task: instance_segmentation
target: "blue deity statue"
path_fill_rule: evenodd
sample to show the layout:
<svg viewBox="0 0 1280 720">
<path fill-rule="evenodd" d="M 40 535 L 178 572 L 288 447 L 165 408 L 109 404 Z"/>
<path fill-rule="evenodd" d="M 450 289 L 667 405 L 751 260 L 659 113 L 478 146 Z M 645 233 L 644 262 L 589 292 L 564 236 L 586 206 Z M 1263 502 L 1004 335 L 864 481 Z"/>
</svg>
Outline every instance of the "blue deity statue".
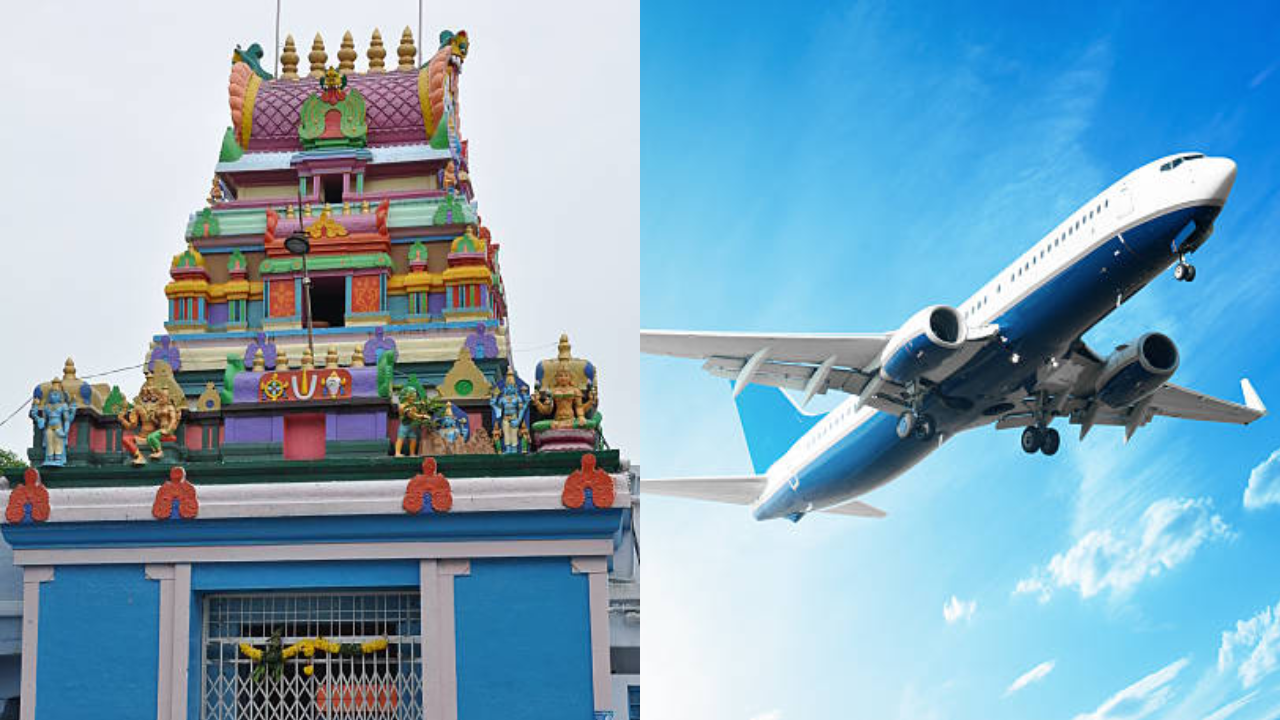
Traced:
<svg viewBox="0 0 1280 720">
<path fill-rule="evenodd" d="M 42 465 L 49 466 L 64 466 L 66 462 L 66 439 L 75 414 L 76 408 L 73 400 L 69 401 L 60 379 L 55 379 L 50 383 L 47 393 L 37 386 L 29 414 L 37 430 L 44 431 L 44 447 L 45 455 Z"/>
<path fill-rule="evenodd" d="M 499 391 L 496 387 L 490 401 L 493 417 L 495 441 L 503 454 L 513 454 L 521 452 L 521 428 L 526 422 L 529 404 L 527 387 L 523 393 L 519 382 L 515 377 L 512 369 L 508 368 L 505 383 Z"/>
<path fill-rule="evenodd" d="M 438 422 L 437 433 L 445 443 L 447 451 L 451 453 L 459 451 L 465 439 L 465 427 L 458 417 L 451 402 L 446 403 L 445 410 Z"/>
</svg>

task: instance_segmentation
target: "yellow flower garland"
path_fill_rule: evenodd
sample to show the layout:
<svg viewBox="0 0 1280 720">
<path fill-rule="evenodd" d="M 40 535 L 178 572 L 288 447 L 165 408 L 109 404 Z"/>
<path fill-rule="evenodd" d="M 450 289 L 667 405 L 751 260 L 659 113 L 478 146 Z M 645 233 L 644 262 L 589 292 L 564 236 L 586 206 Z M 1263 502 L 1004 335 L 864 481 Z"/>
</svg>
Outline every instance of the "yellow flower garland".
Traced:
<svg viewBox="0 0 1280 720">
<path fill-rule="evenodd" d="M 341 653 L 344 649 L 344 644 L 336 643 L 321 637 L 300 640 L 282 649 L 281 656 L 285 661 L 301 654 L 307 658 L 312 658 L 317 651 L 333 655 Z M 385 650 L 388 646 L 388 640 L 384 638 L 377 638 L 361 643 L 358 647 L 360 653 L 366 655 Z M 264 655 L 263 651 L 247 643 L 242 642 L 238 644 L 240 652 L 254 662 L 261 661 Z M 310 676 L 314 673 L 314 667 L 312 662 L 308 662 L 303 671 L 305 675 Z M 353 643 L 345 644 L 347 648 L 355 647 Z"/>
</svg>

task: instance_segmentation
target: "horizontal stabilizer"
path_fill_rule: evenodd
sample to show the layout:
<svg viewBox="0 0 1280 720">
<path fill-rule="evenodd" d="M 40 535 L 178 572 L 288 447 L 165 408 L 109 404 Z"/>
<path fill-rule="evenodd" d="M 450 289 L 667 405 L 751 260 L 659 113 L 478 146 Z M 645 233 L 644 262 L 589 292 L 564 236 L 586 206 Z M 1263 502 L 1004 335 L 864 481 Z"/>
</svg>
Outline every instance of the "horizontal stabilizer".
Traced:
<svg viewBox="0 0 1280 720">
<path fill-rule="evenodd" d="M 837 514 L 850 516 L 874 518 L 882 518 L 887 515 L 884 511 L 862 502 L 858 501 L 852 501 L 823 509 L 820 512 L 832 514 Z"/>
<path fill-rule="evenodd" d="M 640 479 L 640 495 L 656 495 L 697 499 L 741 505 L 750 505 L 759 497 L 765 486 L 765 476 L 740 476 L 736 477 L 702 477 L 655 479 Z"/>
</svg>

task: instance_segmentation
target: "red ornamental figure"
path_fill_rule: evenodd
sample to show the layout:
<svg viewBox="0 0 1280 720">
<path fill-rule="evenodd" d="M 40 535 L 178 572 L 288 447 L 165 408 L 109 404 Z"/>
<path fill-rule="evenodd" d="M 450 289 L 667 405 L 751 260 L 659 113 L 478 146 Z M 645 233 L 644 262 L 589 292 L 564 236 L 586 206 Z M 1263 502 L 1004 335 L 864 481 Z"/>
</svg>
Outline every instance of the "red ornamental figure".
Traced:
<svg viewBox="0 0 1280 720">
<path fill-rule="evenodd" d="M 597 467 L 597 460 L 594 454 L 586 453 L 581 456 L 581 468 L 570 474 L 566 480 L 562 496 L 562 505 L 572 509 L 581 509 L 586 501 L 586 491 L 590 489 L 592 505 L 597 508 L 609 508 L 613 506 L 615 495 L 612 476 Z"/>
<path fill-rule="evenodd" d="M 159 520 L 175 518 L 192 519 L 198 516 L 199 506 L 195 487 L 187 481 L 185 469 L 181 467 L 173 467 L 170 471 L 170 479 L 158 488 L 152 510 L 153 516 Z"/>
<path fill-rule="evenodd" d="M 427 496 L 430 495 L 430 510 L 437 512 L 447 512 L 451 509 L 453 501 L 451 487 L 447 479 L 437 472 L 436 460 L 430 456 L 423 460 L 422 473 L 415 476 L 408 482 L 402 505 L 409 514 L 419 514 L 425 509 Z"/>
<path fill-rule="evenodd" d="M 28 467 L 24 473 L 24 483 L 13 490 L 10 494 L 5 516 L 8 522 L 14 524 L 22 522 L 27 519 L 36 522 L 46 522 L 50 515 L 50 508 L 48 491 L 41 482 L 39 472 L 34 468 Z"/>
</svg>

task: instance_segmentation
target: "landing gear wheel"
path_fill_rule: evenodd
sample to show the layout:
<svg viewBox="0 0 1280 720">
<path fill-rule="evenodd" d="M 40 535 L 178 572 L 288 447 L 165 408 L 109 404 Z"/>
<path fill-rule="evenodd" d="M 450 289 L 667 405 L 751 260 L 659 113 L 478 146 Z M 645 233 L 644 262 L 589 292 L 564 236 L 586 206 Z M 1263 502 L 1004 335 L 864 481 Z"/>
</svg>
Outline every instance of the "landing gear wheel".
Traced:
<svg viewBox="0 0 1280 720">
<path fill-rule="evenodd" d="M 932 417 L 928 415 L 922 415 L 917 418 L 914 430 L 916 438 L 922 441 L 926 441 L 930 439 L 934 436 L 936 428 L 935 423 Z"/>
<path fill-rule="evenodd" d="M 1038 427 L 1033 426 L 1029 426 L 1024 429 L 1021 438 L 1021 446 L 1024 451 L 1029 454 L 1034 454 L 1040 449 L 1043 441 L 1042 432 Z"/>
<path fill-rule="evenodd" d="M 1040 450 L 1044 455 L 1049 456 L 1055 455 L 1060 446 L 1060 436 L 1057 430 L 1053 428 L 1049 428 L 1043 431 L 1043 436 L 1041 442 Z"/>
<path fill-rule="evenodd" d="M 1187 264 L 1185 274 L 1185 282 L 1191 282 L 1195 280 L 1196 274 L 1196 270 L 1193 265 Z"/>
<path fill-rule="evenodd" d="M 902 413 L 899 417 L 896 429 L 897 435 L 900 439 L 905 439 L 910 436 L 915 428 L 916 420 L 914 413 L 908 411 Z"/>
<path fill-rule="evenodd" d="M 1190 282 L 1194 280 L 1196 275 L 1196 271 L 1194 266 L 1181 260 L 1175 267 L 1174 276 L 1176 280 Z"/>
</svg>

